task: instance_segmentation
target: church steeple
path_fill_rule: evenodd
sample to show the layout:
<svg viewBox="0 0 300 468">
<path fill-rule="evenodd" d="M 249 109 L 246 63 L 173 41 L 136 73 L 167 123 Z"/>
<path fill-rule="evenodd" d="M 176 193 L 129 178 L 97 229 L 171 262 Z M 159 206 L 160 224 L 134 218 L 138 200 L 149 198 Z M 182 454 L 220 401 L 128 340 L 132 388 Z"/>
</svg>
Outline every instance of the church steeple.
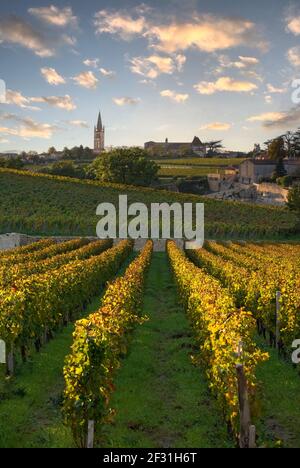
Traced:
<svg viewBox="0 0 300 468">
<path fill-rule="evenodd" d="M 105 145 L 105 128 L 102 123 L 101 112 L 99 112 L 98 116 L 97 125 L 94 129 L 94 152 L 99 154 L 100 153 L 104 151 Z"/>
<path fill-rule="evenodd" d="M 102 122 L 101 113 L 100 111 L 98 115 L 97 128 L 96 126 L 97 130 L 102 130 L 103 126 L 102 128 Z"/>
</svg>

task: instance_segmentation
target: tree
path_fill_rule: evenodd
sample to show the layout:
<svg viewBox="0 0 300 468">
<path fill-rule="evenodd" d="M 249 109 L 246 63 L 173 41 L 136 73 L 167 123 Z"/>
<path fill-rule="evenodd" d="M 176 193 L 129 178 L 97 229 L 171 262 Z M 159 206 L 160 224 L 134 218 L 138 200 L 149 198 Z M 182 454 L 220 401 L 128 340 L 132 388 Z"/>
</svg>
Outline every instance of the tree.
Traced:
<svg viewBox="0 0 300 468">
<path fill-rule="evenodd" d="M 5 167 L 12 169 L 21 169 L 24 167 L 24 163 L 21 158 L 20 156 L 16 158 L 13 158 L 6 160 Z"/>
<path fill-rule="evenodd" d="M 288 197 L 288 202 L 287 204 L 290 210 L 296 213 L 300 223 L 300 184 L 296 184 L 292 189 L 290 189 Z"/>
<path fill-rule="evenodd" d="M 298 158 L 300 157 L 300 127 L 295 133 L 294 131 L 293 138 L 293 157 Z"/>
<path fill-rule="evenodd" d="M 61 161 L 54 163 L 49 171 L 51 174 L 60 176 L 71 177 L 76 177 L 76 168 L 73 163 L 72 161 Z"/>
<path fill-rule="evenodd" d="M 57 152 L 55 147 L 53 146 L 49 148 L 48 151 L 48 155 L 51 155 Z"/>
<path fill-rule="evenodd" d="M 285 146 L 285 142 L 283 137 L 280 137 L 275 139 L 269 144 L 268 151 L 269 158 L 273 160 L 278 161 L 285 158 L 286 154 Z"/>
<path fill-rule="evenodd" d="M 71 150 L 67 147 L 64 147 L 62 154 L 62 159 L 69 160 L 67 159 L 72 159 L 72 154 Z"/>
<path fill-rule="evenodd" d="M 83 159 L 88 160 L 88 159 L 92 159 L 94 158 L 94 154 L 93 150 L 88 147 L 85 147 L 83 151 Z"/>
<path fill-rule="evenodd" d="M 222 140 L 218 140 L 220 141 L 210 141 L 206 143 L 203 144 L 207 147 L 208 147 L 207 155 L 208 157 L 212 157 L 218 153 L 223 147 L 222 142 Z"/>
<path fill-rule="evenodd" d="M 89 167 L 88 174 L 104 182 L 120 183 L 129 185 L 148 186 L 156 179 L 159 166 L 153 161 L 149 160 L 148 155 L 146 151 L 137 147 L 131 148 L 122 148 L 112 150 L 97 158 Z"/>
<path fill-rule="evenodd" d="M 275 171 L 272 177 L 273 178 L 276 180 L 276 179 L 281 178 L 287 175 L 287 172 L 284 165 L 283 159 L 279 159 L 277 163 Z"/>
<path fill-rule="evenodd" d="M 284 135 L 282 137 L 283 139 L 285 144 L 286 154 L 289 159 L 294 157 L 294 148 L 295 136 L 293 132 L 289 131 Z"/>
</svg>

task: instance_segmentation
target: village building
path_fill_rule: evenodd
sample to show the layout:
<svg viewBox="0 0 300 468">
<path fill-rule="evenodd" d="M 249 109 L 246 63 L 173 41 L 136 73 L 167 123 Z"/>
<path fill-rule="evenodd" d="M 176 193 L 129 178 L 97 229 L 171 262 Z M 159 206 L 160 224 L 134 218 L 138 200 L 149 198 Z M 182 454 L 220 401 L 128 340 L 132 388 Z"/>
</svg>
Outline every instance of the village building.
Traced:
<svg viewBox="0 0 300 468">
<path fill-rule="evenodd" d="M 240 182 L 246 184 L 251 184 L 260 182 L 263 178 L 271 178 L 272 174 L 276 170 L 277 162 L 273 160 L 247 159 L 240 164 L 239 168 L 239 172 Z M 287 159 L 284 162 L 284 166 L 288 176 L 292 176 L 299 172 L 300 172 L 300 159 L 295 160 Z"/>
<path fill-rule="evenodd" d="M 149 150 L 153 151 L 158 150 L 158 152 L 163 152 L 167 154 L 179 155 L 183 153 L 187 153 L 189 152 L 194 154 L 200 157 L 205 157 L 207 153 L 207 147 L 196 135 L 191 143 L 183 142 L 169 142 L 168 138 L 166 138 L 165 142 L 158 142 L 150 141 L 145 143 L 144 146 L 145 150 Z"/>
</svg>

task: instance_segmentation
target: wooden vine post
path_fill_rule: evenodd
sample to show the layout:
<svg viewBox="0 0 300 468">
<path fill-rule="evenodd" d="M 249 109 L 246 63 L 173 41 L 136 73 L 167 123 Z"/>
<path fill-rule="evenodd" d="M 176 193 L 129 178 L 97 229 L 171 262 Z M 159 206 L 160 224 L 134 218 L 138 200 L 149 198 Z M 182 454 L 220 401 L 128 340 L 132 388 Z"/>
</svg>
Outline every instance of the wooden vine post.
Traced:
<svg viewBox="0 0 300 468">
<path fill-rule="evenodd" d="M 4 341 L 0 339 L 0 364 L 5 364 L 6 366 L 6 375 L 9 376 L 13 376 L 14 372 L 14 353 L 13 348 L 12 346 L 9 352 L 6 345 Z"/>
<path fill-rule="evenodd" d="M 0 340 L 0 364 L 6 364 L 6 346 L 4 341 L 2 340 Z"/>
<path fill-rule="evenodd" d="M 94 433 L 95 427 L 94 422 L 93 420 L 89 420 L 88 423 L 87 444 L 87 448 L 94 448 Z"/>
<path fill-rule="evenodd" d="M 280 301 L 281 297 L 281 293 L 282 292 L 278 291 L 276 293 L 276 328 L 275 335 L 276 345 L 276 349 L 279 350 L 280 346 L 280 312 L 281 306 Z"/>
<path fill-rule="evenodd" d="M 243 364 L 236 364 L 237 379 L 238 385 L 239 411 L 240 409 L 240 429 L 239 442 L 240 448 L 256 448 L 256 428 L 251 423 L 251 416 L 249 398 L 247 380 L 245 375 L 244 368 Z M 238 357 L 241 358 L 242 354 L 243 344 L 241 341 L 238 348 Z"/>
</svg>

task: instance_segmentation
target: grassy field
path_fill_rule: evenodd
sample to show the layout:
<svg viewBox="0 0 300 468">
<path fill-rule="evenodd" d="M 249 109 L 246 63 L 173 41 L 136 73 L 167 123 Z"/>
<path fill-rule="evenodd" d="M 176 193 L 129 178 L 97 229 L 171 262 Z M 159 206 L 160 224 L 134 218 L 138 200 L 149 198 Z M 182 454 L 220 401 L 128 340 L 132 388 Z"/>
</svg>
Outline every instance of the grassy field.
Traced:
<svg viewBox="0 0 300 468">
<path fill-rule="evenodd" d="M 160 159 L 154 161 L 160 165 L 187 165 L 203 167 L 218 168 L 216 167 L 224 168 L 230 166 L 237 166 L 242 163 L 245 159 L 237 158 L 231 158 L 227 159 L 221 158 L 191 158 L 169 159 L 165 159 Z"/>
<path fill-rule="evenodd" d="M 182 158 L 180 159 L 164 159 L 156 160 L 156 162 L 160 167 L 159 175 L 162 177 L 183 177 L 196 176 L 201 177 L 206 176 L 211 173 L 224 173 L 226 167 L 234 165 L 236 166 L 240 164 L 244 159 L 231 159 L 209 158 L 202 159 L 200 158 Z"/>
<path fill-rule="evenodd" d="M 0 192 L 1 196 L 0 217 L 0 232 L 20 232 L 29 234 L 52 235 L 95 235 L 96 224 L 100 220 L 96 215 L 96 209 L 99 203 L 108 202 L 118 205 L 118 198 L 120 194 L 128 194 L 128 203 L 139 202 L 145 203 L 149 207 L 151 203 L 174 202 L 184 203 L 189 202 L 205 204 L 205 223 L 206 237 L 227 238 L 283 238 L 288 235 L 295 234 L 296 218 L 287 209 L 274 207 L 260 206 L 235 202 L 216 201 L 195 195 L 181 194 L 138 187 L 106 184 L 90 181 L 83 181 L 25 172 L 0 169 Z"/>
<path fill-rule="evenodd" d="M 203 177 L 208 175 L 208 174 L 217 172 L 219 173 L 223 173 L 225 169 L 217 169 L 209 166 L 205 167 L 191 167 L 176 165 L 178 166 L 174 166 L 168 165 L 170 166 L 161 166 L 158 175 L 161 177 L 192 177 L 190 176 L 197 177 Z"/>
</svg>

